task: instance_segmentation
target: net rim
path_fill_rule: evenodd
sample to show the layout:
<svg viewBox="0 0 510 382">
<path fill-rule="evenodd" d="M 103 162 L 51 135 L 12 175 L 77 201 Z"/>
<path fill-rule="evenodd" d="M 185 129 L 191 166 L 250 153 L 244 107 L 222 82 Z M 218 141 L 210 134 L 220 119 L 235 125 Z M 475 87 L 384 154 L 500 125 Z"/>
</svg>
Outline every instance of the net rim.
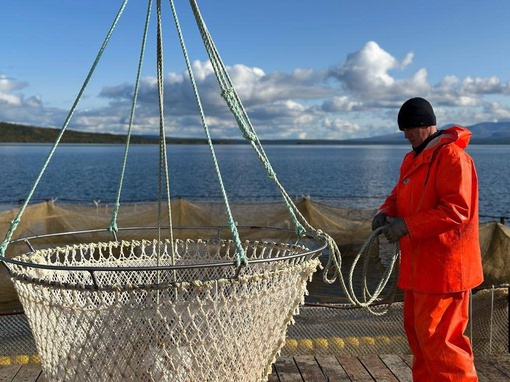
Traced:
<svg viewBox="0 0 510 382">
<path fill-rule="evenodd" d="M 14 243 L 25 242 L 31 250 L 12 258 L 0 254 L 0 261 L 3 262 L 11 275 L 18 277 L 6 263 L 22 267 L 58 271 L 114 272 L 119 272 L 173 270 L 179 270 L 203 268 L 226 267 L 233 267 L 238 268 L 237 275 L 245 265 L 234 260 L 180 265 L 131 266 L 77 266 L 42 264 L 19 260 L 20 257 L 33 254 L 43 250 L 65 248 L 73 248 L 69 245 L 62 247 L 55 246 L 43 249 L 34 249 L 28 240 L 60 236 L 75 235 L 95 233 L 110 233 L 109 229 L 93 229 L 87 230 L 71 231 L 29 236 L 19 238 L 10 241 L 9 244 Z M 281 242 L 279 243 L 265 240 L 253 241 L 246 240 L 245 243 L 256 243 L 279 245 L 295 248 L 301 248 L 306 250 L 304 252 L 292 253 L 277 257 L 249 260 L 248 264 L 259 264 L 304 258 L 314 258 L 319 257 L 322 252 L 327 247 L 327 243 L 320 240 L 317 236 L 312 233 L 308 232 L 298 237 L 295 231 L 288 229 L 276 227 L 250 226 L 239 226 L 238 229 L 261 230 L 273 230 L 294 233 L 297 240 L 295 244 Z M 226 242 L 228 241 L 219 237 L 223 229 L 228 228 L 227 226 L 204 226 L 200 227 L 192 226 L 184 226 L 180 227 L 172 227 L 176 230 L 190 229 L 195 230 L 207 230 L 216 229 L 218 232 L 218 242 Z M 128 227 L 118 228 L 121 231 L 164 229 L 165 227 L 144 226 L 142 227 Z M 305 238 L 317 244 L 317 248 L 311 249 L 297 244 L 298 241 Z M 101 243 L 110 244 L 115 243 L 119 245 L 126 241 L 118 240 L 116 235 L 113 234 L 115 240 L 107 242 L 103 241 L 90 242 L 81 244 L 86 246 Z M 207 241 L 211 239 L 195 239 Z M 138 240 L 134 239 L 129 241 L 133 242 Z"/>
<path fill-rule="evenodd" d="M 87 284 L 83 283 L 69 283 L 50 281 L 44 279 L 32 278 L 24 274 L 16 273 L 11 273 L 11 278 L 15 279 L 17 282 L 42 286 L 43 288 L 95 292 L 122 292 L 122 293 L 141 290 L 150 291 L 160 291 L 167 290 L 171 288 L 188 291 L 195 288 L 201 289 L 209 285 L 221 285 L 225 283 L 232 283 L 244 280 L 253 280 L 258 279 L 262 275 L 265 277 L 283 272 L 288 272 L 292 269 L 307 267 L 317 268 L 319 264 L 317 256 L 310 257 L 306 257 L 304 261 L 297 263 L 292 263 L 284 269 L 276 269 L 268 272 L 258 273 L 245 273 L 247 274 L 238 273 L 234 276 L 209 279 L 205 280 L 179 281 L 158 283 L 123 285 L 112 284 L 104 285 L 99 285 L 96 283 Z"/>
</svg>

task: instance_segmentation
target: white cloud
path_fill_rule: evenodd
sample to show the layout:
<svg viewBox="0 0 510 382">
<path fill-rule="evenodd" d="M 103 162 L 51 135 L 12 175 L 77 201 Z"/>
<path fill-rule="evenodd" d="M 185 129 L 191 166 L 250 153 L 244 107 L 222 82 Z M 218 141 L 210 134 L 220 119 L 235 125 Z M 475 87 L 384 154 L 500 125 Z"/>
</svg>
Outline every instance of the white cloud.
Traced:
<svg viewBox="0 0 510 382">
<path fill-rule="evenodd" d="M 387 52 L 382 49 L 376 42 L 370 41 L 359 51 L 349 54 L 344 62 L 339 66 L 330 70 L 330 75 L 334 78 L 338 79 L 347 91 L 363 100 L 385 99 L 391 97 L 414 94 L 421 94 L 428 91 L 429 87 L 427 80 L 427 71 L 423 69 L 418 70 L 414 75 L 406 79 L 398 80 L 391 76 L 390 72 L 394 70 L 403 70 L 412 63 L 413 53 L 408 53 L 404 59 L 400 62 Z"/>
<path fill-rule="evenodd" d="M 488 94 L 496 94 L 501 92 L 501 84 L 499 78 L 493 76 L 488 78 L 474 78 L 468 77 L 461 83 L 460 90 L 464 93 L 479 94 L 483 93 Z"/>
<path fill-rule="evenodd" d="M 414 53 L 413 52 L 409 52 L 404 58 L 401 63 L 400 65 L 400 69 L 404 69 L 411 64 L 414 57 Z"/>
<path fill-rule="evenodd" d="M 34 95 L 27 97 L 22 91 L 28 87 L 28 83 L 24 81 L 20 81 L 12 79 L 5 75 L 0 74 L 0 121 L 5 122 L 12 122 L 38 126 L 55 127 L 57 124 L 62 123 L 64 111 L 52 108 L 43 107 L 42 96 L 38 95 Z"/>
<path fill-rule="evenodd" d="M 322 105 L 322 109 L 326 112 L 348 112 L 353 110 L 362 108 L 363 104 L 358 101 L 354 101 L 346 96 L 335 96 L 325 100 Z"/>
<path fill-rule="evenodd" d="M 27 83 L 23 81 L 18 81 L 11 79 L 8 77 L 4 75 L 0 74 L 0 93 L 8 93 L 25 88 L 27 85 Z"/>
<path fill-rule="evenodd" d="M 322 126 L 324 127 L 324 135 L 326 135 L 325 139 L 346 139 L 353 138 L 357 137 L 362 129 L 358 124 L 353 123 L 350 121 L 339 118 L 332 119 L 328 118 L 324 118 Z"/>
<path fill-rule="evenodd" d="M 14 106 L 20 106 L 22 103 L 22 98 L 18 95 L 0 92 L 0 104 L 5 104 L 4 108 L 5 107 Z"/>
<path fill-rule="evenodd" d="M 455 123 L 467 125 L 485 121 L 510 119 L 510 84 L 494 76 L 484 78 L 474 75 L 462 79 L 452 74 L 447 74 L 435 84 L 430 82 L 426 65 L 411 71 L 414 61 L 423 61 L 411 51 L 400 60 L 371 40 L 357 51 L 346 55 L 339 65 L 330 69 L 318 70 L 307 68 L 296 68 L 291 73 L 267 72 L 260 68 L 238 64 L 227 68 L 231 79 L 256 130 L 262 139 L 292 138 L 344 139 L 396 132 L 395 118 L 400 105 L 405 99 L 415 96 L 426 97 L 434 105 L 440 124 Z M 60 127 L 69 111 L 44 106 L 44 95 L 27 95 L 28 82 L 10 79 L 6 74 L 0 75 L 0 121 L 14 122 L 44 126 Z M 106 84 L 99 95 L 105 106 L 85 110 L 78 108 L 69 127 L 85 131 L 126 133 L 134 88 L 132 83 Z M 186 137 L 203 136 L 203 130 L 188 72 L 165 74 L 165 123 L 168 135 Z M 208 123 L 216 137 L 240 137 L 237 125 L 223 99 L 210 61 L 193 61 L 192 68 Z M 159 126 L 158 95 L 157 79 L 153 76 L 146 76 L 141 80 L 133 130 L 134 134 L 157 134 Z"/>
<path fill-rule="evenodd" d="M 18 82 L 11 79 L 4 75 L 0 75 L 0 104 L 4 104 L 4 107 L 15 106 L 21 106 L 23 103 L 23 99 L 22 95 L 14 93 L 17 90 L 23 89 L 27 84 L 23 82 Z"/>
</svg>

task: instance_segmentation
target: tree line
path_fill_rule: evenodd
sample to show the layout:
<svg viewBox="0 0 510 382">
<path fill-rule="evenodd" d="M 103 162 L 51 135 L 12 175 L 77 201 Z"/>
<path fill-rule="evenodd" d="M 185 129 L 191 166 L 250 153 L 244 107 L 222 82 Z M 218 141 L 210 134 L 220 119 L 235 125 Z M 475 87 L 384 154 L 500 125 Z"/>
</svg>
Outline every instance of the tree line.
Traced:
<svg viewBox="0 0 510 382">
<path fill-rule="evenodd" d="M 62 129 L 50 128 L 45 128 L 4 122 L 0 122 L 0 143 L 54 143 Z M 127 135 L 104 133 L 90 133 L 71 130 L 66 130 L 62 136 L 61 143 L 94 144 L 125 144 Z M 159 142 L 159 138 L 132 135 L 129 141 L 134 144 L 154 144 Z"/>
</svg>

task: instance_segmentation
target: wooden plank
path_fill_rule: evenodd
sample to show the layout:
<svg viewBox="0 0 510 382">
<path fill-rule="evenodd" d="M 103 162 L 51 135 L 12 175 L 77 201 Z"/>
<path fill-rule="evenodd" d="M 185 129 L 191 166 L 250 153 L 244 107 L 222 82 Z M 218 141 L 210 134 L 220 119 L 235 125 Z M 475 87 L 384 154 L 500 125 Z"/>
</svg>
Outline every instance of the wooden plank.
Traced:
<svg viewBox="0 0 510 382">
<path fill-rule="evenodd" d="M 351 380 L 345 371 L 342 367 L 337 358 L 333 355 L 316 355 L 316 359 L 328 381 L 335 382 L 350 382 Z"/>
<path fill-rule="evenodd" d="M 482 356 L 475 356 L 475 365 L 478 374 L 479 382 L 494 382 L 495 380 L 490 378 L 496 378 L 501 377 L 501 374 L 494 374 L 493 366 L 486 362 L 482 365 L 481 363 L 483 358 Z M 412 365 L 413 355 L 400 355 L 400 357 L 412 370 Z M 501 380 L 502 381 L 505 379 Z"/>
<path fill-rule="evenodd" d="M 380 356 L 373 354 L 375 355 L 368 355 L 359 357 L 361 362 L 365 367 L 373 378 L 374 380 L 382 382 L 399 382 L 398 380 L 379 357 Z"/>
<path fill-rule="evenodd" d="M 411 369 L 407 363 L 403 359 L 397 355 L 381 355 L 379 356 L 382 361 L 390 370 L 400 382 L 412 382 L 412 373 Z"/>
<path fill-rule="evenodd" d="M 267 382 L 280 382 L 280 378 L 279 380 L 278 375 L 276 372 L 276 369 L 273 364 L 272 368 L 271 375 L 270 373 L 267 377 Z"/>
<path fill-rule="evenodd" d="M 41 373 L 41 368 L 39 364 L 27 364 L 22 366 L 12 381 L 13 382 L 35 382 Z"/>
<path fill-rule="evenodd" d="M 381 382 L 388 381 L 410 382 L 412 380 L 410 366 L 412 362 L 412 356 L 406 355 L 395 355 L 365 356 L 359 357 L 351 356 L 318 355 L 314 356 L 280 357 L 273 366 L 273 371 L 269 377 L 268 382 L 305 382 L 328 381 L 340 382 L 359 381 Z M 475 357 L 475 362 L 480 382 L 510 381 L 510 357 L 503 355 L 480 355 Z M 0 365 L 0 382 L 47 382 L 39 364 L 20 365 Z"/>
<path fill-rule="evenodd" d="M 43 370 L 36 381 L 37 382 L 49 382 L 49 381 L 46 377 L 44 372 Z"/>
<path fill-rule="evenodd" d="M 484 358 L 480 357 L 475 357 L 475 366 L 477 371 L 479 375 L 479 380 L 484 379 L 487 381 L 508 381 L 509 379 L 507 376 L 497 369 L 490 363 Z"/>
<path fill-rule="evenodd" d="M 357 357 L 353 356 L 337 356 L 338 360 L 349 377 L 353 382 L 361 382 L 374 381 L 374 380 L 366 369 Z"/>
<path fill-rule="evenodd" d="M 274 365 L 272 365 L 272 372 L 268 377 L 268 382 L 279 382 L 279 379 L 277 374 L 276 369 Z"/>
<path fill-rule="evenodd" d="M 317 361 L 313 355 L 301 355 L 299 356 L 295 356 L 294 359 L 304 381 L 311 381 L 316 382 L 327 381 L 327 380 L 319 365 Z"/>
<path fill-rule="evenodd" d="M 19 371 L 21 367 L 21 365 L 1 365 L 0 368 L 0 382 L 11 382 L 15 376 Z"/>
<path fill-rule="evenodd" d="M 400 355 L 400 356 L 402 359 L 411 369 L 412 370 L 413 359 L 413 355 L 407 354 L 405 355 Z"/>
<path fill-rule="evenodd" d="M 493 382 L 482 373 L 481 372 L 481 371 L 477 369 L 478 382 Z"/>
<path fill-rule="evenodd" d="M 303 382 L 303 378 L 302 378 L 298 368 L 293 358 L 279 358 L 274 365 L 280 382 Z"/>
<path fill-rule="evenodd" d="M 489 357 L 484 357 L 486 361 L 493 365 L 496 368 L 504 374 L 509 378 L 510 378 L 510 361 L 507 355 L 503 356 L 499 355 L 492 355 Z M 476 362 L 476 357 L 475 359 L 475 364 Z"/>
</svg>

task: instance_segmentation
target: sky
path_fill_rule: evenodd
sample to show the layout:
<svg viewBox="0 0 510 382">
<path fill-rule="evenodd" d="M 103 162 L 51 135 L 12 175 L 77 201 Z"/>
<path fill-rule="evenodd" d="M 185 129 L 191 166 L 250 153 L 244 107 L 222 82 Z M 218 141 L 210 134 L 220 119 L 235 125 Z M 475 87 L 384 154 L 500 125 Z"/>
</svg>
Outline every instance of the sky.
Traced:
<svg viewBox="0 0 510 382">
<path fill-rule="evenodd" d="M 433 104 L 439 127 L 452 123 L 467 126 L 482 122 L 510 121 L 510 2 L 506 0 L 389 1 L 293 0 L 198 0 L 198 6 L 212 38 L 254 128 L 260 139 L 346 139 L 370 137 L 398 132 L 396 118 L 401 103 L 412 97 L 424 97 Z M 148 1 L 142 0 L 59 0 L 4 1 L 1 6 L 3 16 L 0 25 L 0 121 L 45 127 L 62 128 L 75 102 L 79 101 L 67 128 L 87 132 L 127 133 Z M 204 137 L 204 129 L 179 42 L 169 1 L 163 0 L 161 14 L 163 36 L 164 120 L 166 135 L 174 137 Z M 242 138 L 242 134 L 225 103 L 187 0 L 174 0 L 175 5 L 208 128 L 213 138 Z M 154 0 L 132 129 L 133 134 L 154 135 L 160 131 L 156 55 L 156 4 Z M 109 30 L 123 3 L 122 14 L 99 61 L 95 60 Z M 95 68 L 82 95 L 78 96 L 95 62 Z"/>
</svg>

